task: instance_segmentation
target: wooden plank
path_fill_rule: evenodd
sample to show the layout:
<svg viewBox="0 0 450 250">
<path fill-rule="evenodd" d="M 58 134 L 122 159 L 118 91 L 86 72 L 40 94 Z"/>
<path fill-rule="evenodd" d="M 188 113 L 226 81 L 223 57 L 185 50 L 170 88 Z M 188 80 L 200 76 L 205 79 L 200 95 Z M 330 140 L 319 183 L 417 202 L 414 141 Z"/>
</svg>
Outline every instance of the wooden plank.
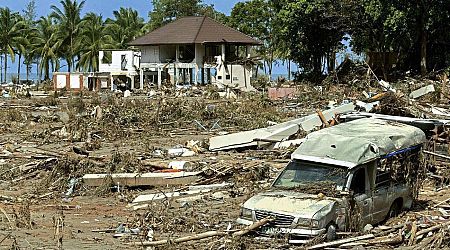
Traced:
<svg viewBox="0 0 450 250">
<path fill-rule="evenodd" d="M 321 249 L 329 247 L 340 246 L 340 245 L 352 242 L 354 242 L 362 240 L 370 239 L 376 237 L 372 234 L 366 234 L 368 235 L 359 236 L 351 238 L 348 238 L 330 242 L 328 242 L 312 246 L 307 248 L 308 250 L 311 249 Z"/>
<path fill-rule="evenodd" d="M 167 198 L 168 199 L 178 197 L 186 197 L 190 196 L 204 193 L 208 193 L 212 191 L 211 189 L 206 189 L 208 190 L 202 190 L 186 191 L 178 192 L 160 193 L 156 193 L 144 195 L 140 195 L 133 200 L 133 205 L 145 203 L 150 203 L 154 201 L 162 200 Z"/>
<path fill-rule="evenodd" d="M 140 186 L 154 186 L 177 185 L 183 185 L 195 182 L 195 181 L 199 179 L 197 175 L 201 172 L 177 172 L 173 173 L 154 173 L 138 174 L 134 173 L 114 174 L 110 175 L 106 174 L 88 174 L 83 176 L 83 180 L 86 185 L 96 187 L 104 185 L 105 180 L 110 176 L 115 184 L 119 183 L 122 186 L 127 186 L 131 187 Z"/>
<path fill-rule="evenodd" d="M 148 242 L 149 241 L 141 242 L 137 242 L 131 243 L 128 245 L 141 246 L 147 247 L 154 246 L 165 245 L 171 243 L 183 243 L 183 242 L 199 240 L 211 237 L 221 236 L 225 236 L 226 234 L 225 232 L 215 231 L 211 231 L 203 233 L 182 237 L 173 239 L 169 239 L 156 241 Z"/>
</svg>

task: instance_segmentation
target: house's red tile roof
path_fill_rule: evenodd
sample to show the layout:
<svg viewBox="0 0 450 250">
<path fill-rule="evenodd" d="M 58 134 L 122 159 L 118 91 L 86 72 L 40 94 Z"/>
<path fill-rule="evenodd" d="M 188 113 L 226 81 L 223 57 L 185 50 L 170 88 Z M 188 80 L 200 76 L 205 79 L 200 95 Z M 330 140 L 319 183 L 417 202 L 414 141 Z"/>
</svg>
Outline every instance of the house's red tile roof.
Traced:
<svg viewBox="0 0 450 250">
<path fill-rule="evenodd" d="M 151 32 L 131 42 L 129 45 L 136 46 L 154 45 L 175 44 L 187 44 L 218 43 L 227 43 L 244 44 L 257 45 L 261 43 L 249 36 L 222 24 L 208 17 L 184 17 L 177 20 Z"/>
</svg>

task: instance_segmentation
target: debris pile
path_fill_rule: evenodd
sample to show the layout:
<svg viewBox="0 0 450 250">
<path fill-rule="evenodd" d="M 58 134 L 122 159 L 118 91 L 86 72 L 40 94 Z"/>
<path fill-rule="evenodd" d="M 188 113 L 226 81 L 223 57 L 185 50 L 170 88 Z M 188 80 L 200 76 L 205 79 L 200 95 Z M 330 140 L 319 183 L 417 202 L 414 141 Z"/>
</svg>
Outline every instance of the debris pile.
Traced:
<svg viewBox="0 0 450 250">
<path fill-rule="evenodd" d="M 0 216 L 0 241 L 9 246 L 43 248 L 68 245 L 96 244 L 107 247 L 118 246 L 131 250 L 139 246 L 151 246 L 169 249 L 189 248 L 214 249 L 289 248 L 288 239 L 279 235 L 267 242 L 258 238 L 258 229 L 274 219 L 264 218 L 247 227 L 236 224 L 242 203 L 258 192 L 268 189 L 280 171 L 289 161 L 291 154 L 310 132 L 362 117 L 371 117 L 418 126 L 426 132 L 429 142 L 423 152 L 424 170 L 412 173 L 421 182 L 413 183 L 417 200 L 412 209 L 379 225 L 365 225 L 363 232 L 338 232 L 336 241 L 325 242 L 323 236 L 313 239 L 303 246 L 310 249 L 366 247 L 383 250 L 387 247 L 436 248 L 449 246 L 450 218 L 450 165 L 448 117 L 450 113 L 448 89 L 448 80 L 436 77 L 429 79 L 406 79 L 391 83 L 377 80 L 367 67 L 349 62 L 319 86 L 308 85 L 288 86 L 290 90 L 275 89 L 277 100 L 256 94 L 236 95 L 236 99 L 222 99 L 215 88 L 169 89 L 147 93 L 133 93 L 126 98 L 113 95 L 82 93 L 78 96 L 52 96 L 2 100 L 0 107 Z M 313 193 L 331 196 L 336 194 L 324 192 L 329 187 L 325 185 L 306 188 Z M 403 171 L 416 169 L 413 163 L 408 169 Z"/>
</svg>

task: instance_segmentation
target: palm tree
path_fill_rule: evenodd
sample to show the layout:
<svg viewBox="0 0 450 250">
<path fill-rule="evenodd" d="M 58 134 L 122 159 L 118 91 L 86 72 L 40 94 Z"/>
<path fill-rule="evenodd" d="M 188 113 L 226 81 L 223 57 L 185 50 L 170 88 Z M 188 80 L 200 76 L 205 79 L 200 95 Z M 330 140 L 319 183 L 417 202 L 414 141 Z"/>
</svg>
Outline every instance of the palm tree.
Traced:
<svg viewBox="0 0 450 250">
<path fill-rule="evenodd" d="M 22 48 L 21 45 L 23 41 L 23 30 L 24 24 L 23 20 L 20 20 L 20 16 L 17 12 L 13 12 L 8 8 L 0 8 L 0 50 L 3 54 L 4 58 L 4 69 L 5 81 L 6 78 L 8 62 L 7 58 L 9 54 L 13 63 L 15 60 L 15 51 L 17 47 Z"/>
<path fill-rule="evenodd" d="M 22 16 L 18 15 L 17 16 L 16 22 L 21 22 L 22 24 L 22 29 L 24 33 L 20 40 L 19 38 L 15 46 L 15 51 L 18 56 L 17 81 L 20 82 L 21 65 L 22 61 L 22 56 L 27 54 L 27 50 L 29 43 L 30 45 L 29 38 L 31 37 L 32 33 L 31 27 L 27 21 L 22 17 Z"/>
<path fill-rule="evenodd" d="M 41 79 L 42 72 L 44 71 L 44 79 L 49 81 L 50 70 L 54 71 L 55 67 L 59 69 L 59 58 L 57 52 L 62 42 L 57 39 L 58 37 L 57 28 L 51 15 L 47 17 L 41 17 L 37 23 L 37 36 L 34 37 L 32 43 L 34 48 L 32 52 L 33 55 L 37 55 L 40 59 L 39 68 L 39 79 Z"/>
<path fill-rule="evenodd" d="M 128 43 L 132 41 L 138 37 L 142 35 L 143 31 L 144 23 L 144 18 L 140 17 L 137 11 L 130 8 L 125 8 L 121 7 L 118 11 L 113 11 L 114 19 L 106 19 L 107 27 L 107 32 L 112 38 L 116 44 L 120 49 L 125 49 L 128 47 Z"/>
<path fill-rule="evenodd" d="M 60 2 L 62 6 L 62 10 L 54 5 L 50 6 L 53 11 L 51 15 L 57 21 L 59 38 L 62 41 L 61 54 L 66 60 L 68 65 L 68 69 L 69 73 L 72 69 L 74 64 L 74 59 L 77 53 L 77 47 L 79 42 L 78 38 L 81 19 L 80 13 L 86 1 L 82 0 L 79 4 L 76 0 L 73 1 L 69 0 L 62 0 Z"/>
<path fill-rule="evenodd" d="M 81 35 L 82 33 L 81 54 L 80 59 L 78 63 L 77 68 L 92 72 L 97 72 L 99 64 L 99 51 L 105 49 L 112 49 L 113 47 L 111 44 L 111 37 L 105 33 L 105 28 L 102 16 L 96 14 L 91 12 L 86 15 L 81 23 Z"/>
</svg>

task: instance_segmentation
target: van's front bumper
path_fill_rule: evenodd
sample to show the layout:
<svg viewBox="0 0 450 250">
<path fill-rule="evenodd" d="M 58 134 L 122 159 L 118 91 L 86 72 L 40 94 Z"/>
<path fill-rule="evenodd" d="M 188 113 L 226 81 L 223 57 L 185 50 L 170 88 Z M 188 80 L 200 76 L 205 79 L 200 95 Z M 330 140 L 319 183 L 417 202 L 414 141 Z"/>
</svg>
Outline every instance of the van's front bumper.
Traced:
<svg viewBox="0 0 450 250">
<path fill-rule="evenodd" d="M 326 229 L 325 228 L 321 229 L 315 229 L 297 228 L 293 229 L 289 228 L 285 228 L 277 227 L 277 231 L 279 231 L 279 234 L 288 234 L 290 237 L 289 243 L 296 244 L 301 244 L 306 243 L 310 240 L 315 237 L 326 233 Z M 239 224 L 244 225 L 251 225 L 254 223 L 253 221 L 240 218 L 238 218 L 236 222 Z M 263 236 L 265 236 L 269 237 L 271 236 L 265 233 L 258 229 L 257 233 Z"/>
</svg>

